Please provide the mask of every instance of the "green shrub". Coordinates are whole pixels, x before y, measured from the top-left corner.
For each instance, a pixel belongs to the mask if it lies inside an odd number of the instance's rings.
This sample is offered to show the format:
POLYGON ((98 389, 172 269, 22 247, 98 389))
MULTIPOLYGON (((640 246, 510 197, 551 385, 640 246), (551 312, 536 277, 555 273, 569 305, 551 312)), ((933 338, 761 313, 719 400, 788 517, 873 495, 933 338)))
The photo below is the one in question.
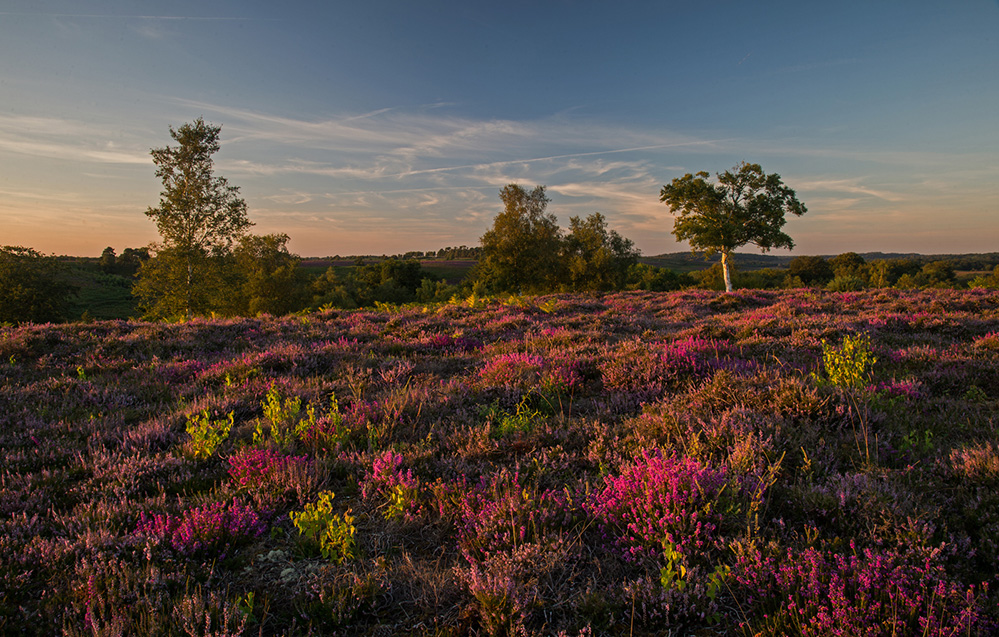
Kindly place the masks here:
POLYGON ((186 432, 192 437, 189 444, 192 453, 196 459, 206 459, 211 456, 218 447, 228 436, 233 425, 234 413, 230 412, 227 420, 212 420, 206 408, 201 413, 189 416, 186 427, 186 432))
POLYGON ((301 535, 318 544, 320 551, 324 558, 341 563, 355 556, 356 547, 354 536, 356 530, 353 524, 354 518, 347 512, 341 515, 333 513, 334 494, 331 490, 320 493, 317 502, 308 504, 302 512, 291 512, 289 516, 301 535))
POLYGON ((868 337, 863 335, 855 336, 845 336, 840 347, 836 348, 823 342, 823 362, 825 371, 829 379, 833 384, 845 389, 858 389, 870 382, 871 369, 877 360, 870 350, 870 342, 868 337))

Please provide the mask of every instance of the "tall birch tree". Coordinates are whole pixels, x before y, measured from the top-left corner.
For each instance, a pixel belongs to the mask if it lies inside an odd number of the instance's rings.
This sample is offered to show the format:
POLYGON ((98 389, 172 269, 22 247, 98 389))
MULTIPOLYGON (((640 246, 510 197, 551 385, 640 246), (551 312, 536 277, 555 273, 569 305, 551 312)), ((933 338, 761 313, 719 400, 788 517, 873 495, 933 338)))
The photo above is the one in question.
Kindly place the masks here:
POLYGON ((159 205, 148 209, 145 214, 154 220, 163 242, 157 248, 157 263, 147 263, 142 269, 136 291, 146 308, 173 308, 182 311, 189 319, 193 314, 212 311, 210 299, 216 296, 210 286, 219 284, 216 262, 225 258, 231 251, 232 247, 252 224, 248 219, 245 201, 239 195, 238 187, 230 185, 224 177, 215 175, 212 157, 220 148, 219 137, 221 126, 207 124, 201 117, 176 129, 170 128, 171 137, 179 144, 151 150, 157 176, 163 183, 159 205))

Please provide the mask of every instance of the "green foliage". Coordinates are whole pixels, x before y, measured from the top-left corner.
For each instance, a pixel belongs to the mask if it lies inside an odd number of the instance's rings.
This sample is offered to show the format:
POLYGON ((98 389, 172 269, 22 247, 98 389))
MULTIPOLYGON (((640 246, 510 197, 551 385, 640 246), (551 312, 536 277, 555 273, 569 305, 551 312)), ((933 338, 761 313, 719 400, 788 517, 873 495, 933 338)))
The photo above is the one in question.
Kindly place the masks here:
POLYGON ((192 454, 196 459, 206 459, 210 457, 224 440, 228 437, 234 421, 234 412, 230 412, 227 419, 212 420, 207 409, 189 417, 186 426, 186 431, 191 438, 189 443, 192 454))
POLYGON ((232 269, 227 255, 211 255, 199 250, 193 253, 177 248, 163 248, 141 265, 132 292, 138 299, 138 304, 146 318, 174 320, 215 313, 232 314, 225 308, 231 308, 234 297, 230 292, 232 288, 232 269))
POLYGON ((826 289, 830 291, 839 292, 856 291, 863 290, 866 286, 864 280, 858 277, 849 275, 838 275, 826 285, 826 289))
POLYGON ((721 252, 727 292, 733 290, 728 268, 729 256, 734 249, 747 244, 755 245, 765 252, 774 247, 793 248, 793 239, 782 231, 787 213, 799 216, 806 212, 806 207, 798 201, 793 190, 784 185, 777 174, 766 175, 758 164, 743 163, 731 170, 717 175, 718 184, 711 184, 706 181, 708 173, 689 174, 675 179, 661 190, 661 201, 669 206, 676 217, 673 232, 677 239, 688 241, 693 250, 703 250, 709 255, 721 252))
POLYGON ((530 193, 514 183, 503 188, 500 195, 505 207, 495 218, 493 227, 481 237, 482 256, 476 269, 476 277, 485 283, 492 292, 527 293, 539 293, 556 289, 562 279, 561 271, 564 264, 559 257, 562 245, 561 233, 555 216, 545 211, 549 201, 544 186, 536 186, 530 193))
POLYGON ((393 304, 397 305, 415 302, 443 302, 458 291, 456 287, 450 286, 415 260, 388 259, 377 263, 356 265, 352 268, 331 268, 311 282, 312 307, 319 307, 349 309, 380 304, 393 304))
POLYGON ((307 417, 296 426, 298 437, 303 441, 307 441, 315 447, 321 444, 325 444, 331 446, 345 443, 350 436, 351 431, 339 409, 339 404, 335 393, 331 393, 329 405, 325 414, 320 415, 316 406, 310 402, 306 407, 307 417))
POLYGON ((225 178, 214 176, 212 155, 220 149, 219 134, 221 126, 207 125, 202 118, 169 132, 178 145, 151 150, 157 176, 163 183, 159 206, 147 209, 146 215, 153 219, 163 240, 158 256, 168 254, 175 262, 170 267, 142 268, 139 274, 141 279, 158 278, 163 279, 140 290, 144 308, 159 309, 161 296, 171 297, 172 301, 166 305, 182 306, 186 317, 218 309, 214 303, 203 306, 204 299, 219 299, 220 282, 202 276, 203 263, 211 258, 227 255, 233 243, 252 225, 247 216, 245 201, 238 196, 238 187, 230 186, 225 178))
POLYGON ((861 256, 854 252, 847 252, 839 255, 829 260, 829 264, 833 272, 834 278, 849 277, 860 279, 865 281, 868 277, 868 267, 865 260, 861 256))
POLYGON ((333 511, 334 494, 331 490, 320 493, 316 502, 308 504, 302 512, 290 512, 289 517, 301 535, 311 542, 318 544, 322 556, 326 559, 341 563, 356 556, 356 551, 354 519, 348 512, 336 515, 333 511))
POLYGON ((817 286, 824 286, 834 278, 833 268, 827 260, 817 256, 801 256, 792 259, 788 266, 788 277, 795 283, 787 287, 798 287, 797 282, 806 287, 817 286))
POLYGON ((825 371, 830 381, 835 385, 845 389, 860 389, 870 382, 871 369, 877 360, 871 352, 869 338, 863 335, 849 336, 844 337, 840 347, 834 347, 823 342, 823 362, 825 371))
POLYGON ((246 235, 242 236, 233 254, 235 267, 239 280, 240 297, 234 311, 241 315, 256 316, 262 314, 280 316, 297 310, 304 306, 306 299, 305 275, 298 267, 300 260, 298 256, 290 253, 286 247, 290 237, 285 234, 271 234, 266 236, 246 235))
POLYGON ((663 557, 665 564, 660 570, 660 583, 665 590, 669 590, 675 587, 677 590, 682 592, 687 586, 687 570, 683 563, 683 555, 678 551, 673 543, 666 541, 663 547, 663 557))
MULTIPOLYGON (((280 391, 272 384, 262 404, 264 418, 268 421, 271 437, 280 448, 291 448, 299 438, 302 432, 308 429, 310 425, 309 421, 301 422, 298 416, 301 410, 301 397, 282 398, 280 391)), ((265 438, 262 423, 258 421, 257 428, 254 438, 255 444, 262 443, 265 438)))
POLYGON ((538 421, 542 416, 540 412, 531 406, 531 394, 523 396, 515 409, 511 412, 502 409, 497 402, 480 410, 481 416, 488 422, 494 423, 489 434, 495 439, 503 438, 518 433, 528 433, 534 429, 538 421))
POLYGON ((103 251, 99 261, 99 265, 102 271, 107 274, 110 274, 114 272, 116 264, 116 254, 113 247, 108 246, 103 251))
POLYGON ((969 287, 974 288, 999 289, 999 266, 996 266, 991 274, 987 275, 981 275, 976 277, 969 283, 969 287))
POLYGON ((694 285, 694 280, 690 275, 685 273, 678 274, 667 268, 659 267, 642 263, 635 263, 628 268, 626 289, 654 291, 671 291, 694 285))
POLYGON ((564 240, 563 257, 567 271, 567 287, 574 291, 597 290, 605 291, 624 289, 630 267, 636 264, 638 253, 634 248, 633 242, 622 237, 616 231, 608 231, 605 218, 599 213, 594 213, 583 220, 576 216, 570 219, 570 231, 564 240))
POLYGON ((418 497, 418 490, 413 486, 408 484, 400 483, 392 487, 388 493, 388 504, 384 514, 385 519, 404 518, 412 508, 418 497))
POLYGON ((77 291, 63 280, 65 269, 54 257, 46 257, 31 248, 16 246, 2 246, 0 250, 0 323, 34 323, 57 322, 67 318, 70 298, 77 291))

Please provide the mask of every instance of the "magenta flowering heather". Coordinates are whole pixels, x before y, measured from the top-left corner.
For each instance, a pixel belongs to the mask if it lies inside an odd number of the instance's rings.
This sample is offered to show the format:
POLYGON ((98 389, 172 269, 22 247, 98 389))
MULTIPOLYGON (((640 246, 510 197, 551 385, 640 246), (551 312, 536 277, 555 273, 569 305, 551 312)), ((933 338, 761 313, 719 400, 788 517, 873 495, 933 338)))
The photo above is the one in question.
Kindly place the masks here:
POLYGON ((609 388, 658 393, 682 381, 709 376, 714 367, 720 366, 720 356, 728 351, 728 345, 711 339, 692 337, 667 343, 647 343, 637 340, 629 341, 616 347, 609 357, 600 367, 604 385, 609 388))
POLYGON ((255 510, 235 500, 228 502, 217 502, 186 511, 176 516, 165 514, 141 514, 137 532, 168 545, 181 554, 187 556, 214 554, 220 559, 224 558, 229 550, 238 544, 262 535, 266 528, 266 524, 255 510))
POLYGON ((371 470, 361 484, 361 496, 366 499, 378 498, 387 501, 389 509, 386 513, 388 517, 400 516, 408 520, 419 514, 420 508, 418 499, 419 482, 410 469, 402 470, 403 456, 390 450, 386 450, 373 461, 371 470))
POLYGON ((584 506, 601 522, 606 539, 631 558, 660 555, 665 543, 673 544, 682 554, 705 552, 716 545, 725 507, 718 502, 719 497, 730 484, 723 469, 714 469, 690 458, 667 457, 657 450, 643 452, 622 475, 605 477, 603 488, 592 495, 584 506))
POLYGON ((281 476, 287 474, 291 468, 305 468, 312 463, 306 456, 291 456, 283 454, 273 448, 247 448, 237 453, 229 458, 229 474, 234 484, 239 487, 255 487, 270 484, 281 481, 281 476))
POLYGON ((538 385, 541 381, 542 373, 546 366, 545 360, 540 356, 519 352, 514 352, 497 356, 489 360, 479 373, 480 376, 486 384, 496 386, 528 388, 538 385))
POLYGON ((750 606, 743 610, 751 619, 741 627, 749 629, 765 617, 767 631, 750 630, 755 634, 799 634, 804 636, 859 635, 874 637, 894 635, 924 635, 936 637, 986 633, 992 627, 985 611, 987 586, 966 586, 949 578, 944 569, 944 556, 940 550, 912 549, 907 551, 860 549, 851 540, 848 555, 810 548, 799 551, 788 550, 784 558, 763 557, 758 551, 742 556, 733 572, 737 592, 750 606), (776 603, 779 609, 767 609, 776 603))
POLYGON ((462 554, 470 564, 480 563, 528 544, 547 546, 559 542, 564 531, 572 522, 573 508, 565 493, 560 491, 531 489, 521 484, 519 474, 503 470, 489 477, 481 478, 480 483, 462 496, 459 505, 462 523, 458 531, 458 544, 462 554))

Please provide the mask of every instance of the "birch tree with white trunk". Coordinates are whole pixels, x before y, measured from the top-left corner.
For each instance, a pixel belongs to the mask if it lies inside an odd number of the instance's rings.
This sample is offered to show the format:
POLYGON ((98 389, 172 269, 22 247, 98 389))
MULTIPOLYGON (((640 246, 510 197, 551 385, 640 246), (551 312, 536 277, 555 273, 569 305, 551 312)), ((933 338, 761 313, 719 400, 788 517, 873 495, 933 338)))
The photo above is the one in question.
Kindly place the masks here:
POLYGON ((773 248, 794 248, 793 239, 781 230, 786 222, 785 214, 802 215, 808 210, 797 198, 795 192, 784 184, 778 174, 765 174, 760 165, 743 162, 729 171, 717 174, 717 183, 708 183, 709 174, 704 171, 676 178, 662 188, 660 200, 669 206, 675 217, 672 234, 680 241, 687 240, 693 251, 704 251, 708 257, 720 252, 726 292, 732 292, 731 257, 734 250, 748 244, 757 245, 764 253, 773 248))

